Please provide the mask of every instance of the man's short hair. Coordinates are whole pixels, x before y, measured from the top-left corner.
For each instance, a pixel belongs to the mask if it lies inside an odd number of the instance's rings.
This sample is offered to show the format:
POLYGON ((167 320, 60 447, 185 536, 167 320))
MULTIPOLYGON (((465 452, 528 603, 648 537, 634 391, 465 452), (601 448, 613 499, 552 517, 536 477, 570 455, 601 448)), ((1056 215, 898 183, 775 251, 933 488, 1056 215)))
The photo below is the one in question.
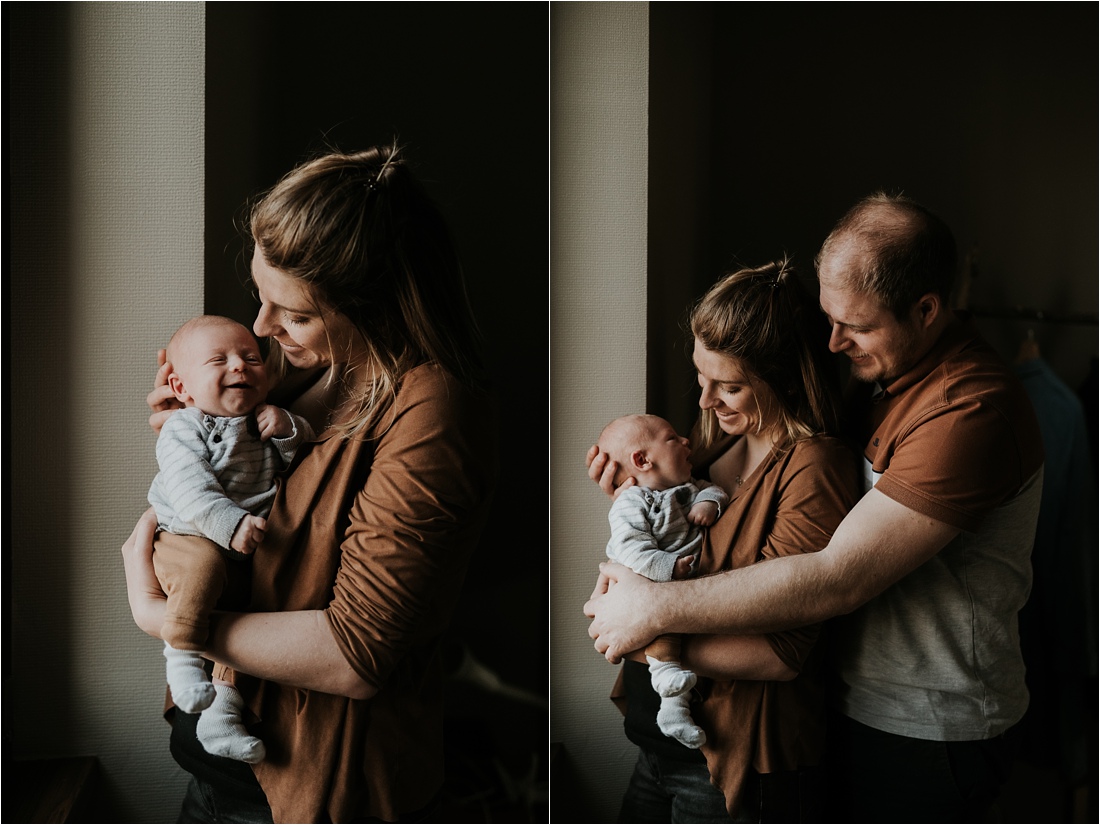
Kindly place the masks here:
POLYGON ((814 262, 819 270, 822 261, 844 243, 852 243, 865 252, 863 271, 843 273, 844 287, 856 292, 873 294, 901 320, 922 296, 932 291, 948 302, 954 282, 957 265, 956 242, 950 229, 938 216, 905 196, 877 192, 861 200, 841 218, 823 244, 814 262))

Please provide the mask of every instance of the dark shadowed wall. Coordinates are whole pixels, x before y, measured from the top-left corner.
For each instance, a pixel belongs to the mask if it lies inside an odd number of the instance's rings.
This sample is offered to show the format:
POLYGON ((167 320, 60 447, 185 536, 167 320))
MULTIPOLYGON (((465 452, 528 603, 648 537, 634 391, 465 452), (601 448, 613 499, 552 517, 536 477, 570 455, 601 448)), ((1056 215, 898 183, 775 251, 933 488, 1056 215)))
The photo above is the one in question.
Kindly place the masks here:
POLYGON ((547 585, 545 545, 546 502, 541 483, 515 477, 515 460, 541 462, 546 436, 548 125, 547 10, 539 4, 232 3, 207 5, 206 234, 206 310, 252 322, 256 308, 241 281, 248 273, 237 223, 245 203, 307 157, 331 147, 354 150, 397 139, 447 218, 464 266, 471 299, 485 338, 485 354, 499 396, 501 450, 506 470, 497 493, 491 524, 467 583, 467 598, 455 631, 509 680, 546 691, 547 585), (530 656, 514 656, 516 646, 530 647, 530 656))
POLYGON ((756 265, 786 252, 809 274, 818 248, 834 222, 859 198, 879 188, 904 192, 944 217, 957 235, 962 273, 973 259, 969 305, 996 311, 1020 306, 1044 311, 1049 320, 1028 322, 980 317, 979 326, 1004 357, 1011 360, 1031 327, 1045 357, 1071 389, 1080 388, 1097 353, 1097 97, 1095 73, 1097 9, 1089 4, 1014 4, 993 10, 986 4, 811 4, 794 8, 780 4, 659 3, 651 5, 650 283, 663 282, 682 300, 651 305, 651 331, 651 373, 652 406, 681 422, 692 419, 695 395, 681 331, 682 309, 723 272, 740 264, 756 265), (1061 323, 1050 315, 1090 312, 1093 324, 1061 323), (655 370, 654 344, 660 340, 667 373, 655 370), (677 375, 672 350, 677 347, 682 369, 677 375), (672 202, 655 202, 658 191, 672 202))

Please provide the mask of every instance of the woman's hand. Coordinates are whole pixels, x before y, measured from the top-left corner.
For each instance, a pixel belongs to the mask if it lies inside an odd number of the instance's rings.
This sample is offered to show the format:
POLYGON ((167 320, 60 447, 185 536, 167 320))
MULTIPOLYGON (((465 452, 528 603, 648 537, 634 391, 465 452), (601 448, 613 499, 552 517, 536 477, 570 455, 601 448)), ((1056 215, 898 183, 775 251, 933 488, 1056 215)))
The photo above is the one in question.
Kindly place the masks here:
POLYGON ((592 445, 586 455, 586 464, 590 478, 599 484, 602 491, 614 500, 625 490, 635 485, 634 477, 628 477, 619 487, 615 488, 614 479, 619 467, 618 463, 610 459, 609 455, 605 452, 600 451, 598 445, 592 445))
POLYGON ((122 548, 129 602, 134 620, 140 629, 152 636, 159 638, 166 611, 167 599, 155 574, 152 561, 154 540, 158 522, 151 507, 142 516, 122 548))
POLYGON ((154 388, 147 397, 147 403, 152 411, 149 421, 150 425, 158 435, 166 419, 176 410, 182 409, 184 405, 177 400, 171 388, 168 384, 168 377, 172 371, 172 366, 167 360, 166 349, 160 349, 157 356, 158 368, 154 384, 154 388))

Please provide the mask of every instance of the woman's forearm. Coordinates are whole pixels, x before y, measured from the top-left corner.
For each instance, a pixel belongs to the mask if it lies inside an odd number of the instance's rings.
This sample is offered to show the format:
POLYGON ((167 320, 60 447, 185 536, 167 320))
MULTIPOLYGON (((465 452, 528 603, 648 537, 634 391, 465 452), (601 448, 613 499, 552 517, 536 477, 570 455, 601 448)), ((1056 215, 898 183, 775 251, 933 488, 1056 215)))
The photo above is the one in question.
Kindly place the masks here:
POLYGON ((740 680, 785 681, 795 678, 798 673, 779 659, 765 636, 725 636, 704 635, 700 636, 684 636, 682 643, 682 665, 701 676, 719 680, 740 680))
MULTIPOLYGON (((765 636, 685 635, 681 638, 680 664, 700 676, 717 680, 787 681, 796 678, 798 672, 786 665, 775 653, 765 636)), ((623 657, 643 664, 647 664, 646 649, 639 649, 623 657)))
POLYGON ((292 686, 360 699, 370 699, 377 693, 377 689, 363 680, 349 664, 337 645, 323 610, 268 613, 216 613, 211 618, 211 629, 205 656, 242 673, 292 686))
MULTIPOLYGON (((322 610, 254 614, 216 613, 211 616, 209 637, 204 655, 215 662, 257 677, 299 687, 359 699, 371 699, 378 690, 360 678, 341 653, 322 610)), ((152 567, 153 539, 158 525, 151 508, 144 513, 122 549, 129 601, 135 621, 144 632, 159 638, 166 611, 166 599, 152 567)))

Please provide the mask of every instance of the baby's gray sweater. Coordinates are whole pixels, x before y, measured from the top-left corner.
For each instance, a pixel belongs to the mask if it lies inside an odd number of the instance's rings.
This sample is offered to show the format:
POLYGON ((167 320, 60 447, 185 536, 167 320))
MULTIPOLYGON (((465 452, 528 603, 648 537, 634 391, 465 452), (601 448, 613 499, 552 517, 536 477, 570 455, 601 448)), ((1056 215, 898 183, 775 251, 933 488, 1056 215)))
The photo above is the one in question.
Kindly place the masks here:
POLYGON ((702 549, 703 529, 687 521, 687 514, 694 503, 713 500, 722 509, 729 501, 728 495, 719 487, 708 482, 691 479, 688 483, 661 491, 638 486, 629 488, 619 495, 609 513, 611 536, 606 551, 608 557, 655 581, 671 581, 676 559, 702 549))
POLYGON ((197 408, 186 408, 171 415, 162 428, 157 443, 156 452, 160 471, 154 479, 149 492, 149 500, 156 512, 160 529, 177 534, 203 536, 227 549, 242 518, 247 514, 266 518, 276 493, 274 481, 277 472, 290 463, 298 446, 313 436, 306 420, 291 414, 295 431, 288 437, 260 441, 252 416, 220 417, 207 415, 197 408))

